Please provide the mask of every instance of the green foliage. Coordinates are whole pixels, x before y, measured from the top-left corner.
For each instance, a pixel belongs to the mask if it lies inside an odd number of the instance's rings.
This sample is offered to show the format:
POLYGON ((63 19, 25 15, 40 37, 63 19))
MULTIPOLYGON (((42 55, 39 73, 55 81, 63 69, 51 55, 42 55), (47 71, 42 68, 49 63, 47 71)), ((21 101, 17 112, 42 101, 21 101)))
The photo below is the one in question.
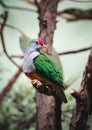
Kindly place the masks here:
MULTIPOLYGON (((35 130, 35 124, 36 116, 35 112, 36 113, 34 97, 35 92, 33 88, 29 86, 30 87, 25 87, 22 85, 20 85, 17 91, 12 89, 0 104, 0 130, 35 130)), ((67 95, 68 101, 68 103, 62 105, 62 113, 63 111, 62 118, 62 125, 64 129, 65 130, 69 130, 69 124, 71 119, 72 113, 72 111, 74 107, 75 102, 73 97, 71 95, 67 95)), ((92 129, 91 120, 92 120, 91 117, 88 123, 88 126, 89 130, 91 130, 92 129)))
POLYGON ((0 104, 0 130, 33 130, 35 123, 35 114, 36 112, 34 98, 34 89, 32 87, 28 87, 24 88, 23 86, 19 86, 19 90, 17 91, 12 92, 14 91, 12 91, 8 94, 0 104))

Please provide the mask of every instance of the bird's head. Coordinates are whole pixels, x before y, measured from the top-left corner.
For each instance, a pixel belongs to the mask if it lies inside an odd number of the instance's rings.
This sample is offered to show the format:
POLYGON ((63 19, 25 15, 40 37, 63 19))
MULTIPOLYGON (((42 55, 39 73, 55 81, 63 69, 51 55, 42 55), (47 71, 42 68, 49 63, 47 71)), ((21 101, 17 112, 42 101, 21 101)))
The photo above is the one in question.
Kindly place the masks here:
POLYGON ((47 48, 46 44, 45 46, 45 41, 41 38, 37 38, 39 39, 35 40, 31 43, 31 47, 32 47, 37 50, 40 50, 42 47, 47 48))

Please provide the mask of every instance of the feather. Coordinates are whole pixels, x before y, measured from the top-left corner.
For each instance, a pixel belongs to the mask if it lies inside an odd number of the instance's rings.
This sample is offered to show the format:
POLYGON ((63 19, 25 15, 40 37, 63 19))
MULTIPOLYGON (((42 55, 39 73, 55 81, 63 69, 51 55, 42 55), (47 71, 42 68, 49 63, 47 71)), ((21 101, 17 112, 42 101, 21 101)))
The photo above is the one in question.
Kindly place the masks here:
MULTIPOLYGON (((33 62, 35 66, 36 70, 37 73, 43 77, 44 77, 49 80, 52 81, 52 85, 50 84, 52 88, 54 88, 59 95, 66 104, 67 100, 66 97, 64 93, 63 79, 62 74, 59 67, 58 66, 53 60, 51 56, 50 56, 46 54, 42 53, 34 59, 33 62)), ((47 82, 47 85, 49 85, 49 82, 47 82)))
POLYGON ((61 98, 66 104, 67 100, 63 90, 64 90, 63 79, 63 75, 60 69, 51 56, 48 55, 44 53, 41 53, 40 50, 42 47, 42 46, 45 47, 46 45, 44 43, 44 39, 43 41, 40 37, 40 39, 37 40, 39 41, 33 41, 29 47, 27 49, 24 56, 23 69, 23 70, 26 75, 27 76, 32 80, 36 78, 37 79, 46 85, 52 87, 61 98))
POLYGON ((62 86, 63 88, 63 79, 62 74, 59 67, 57 65, 49 55, 43 53, 42 52, 39 56, 34 59, 34 64, 38 73, 42 74, 44 76, 54 82, 58 85, 62 86))

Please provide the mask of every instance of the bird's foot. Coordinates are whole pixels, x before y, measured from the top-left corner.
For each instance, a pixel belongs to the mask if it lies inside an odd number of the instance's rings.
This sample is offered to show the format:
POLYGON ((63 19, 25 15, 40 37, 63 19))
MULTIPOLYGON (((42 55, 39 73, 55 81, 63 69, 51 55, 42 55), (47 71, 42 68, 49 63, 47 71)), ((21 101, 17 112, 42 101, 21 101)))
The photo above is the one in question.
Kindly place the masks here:
POLYGON ((35 79, 33 81, 32 79, 32 84, 38 88, 42 86, 43 85, 39 80, 35 79))

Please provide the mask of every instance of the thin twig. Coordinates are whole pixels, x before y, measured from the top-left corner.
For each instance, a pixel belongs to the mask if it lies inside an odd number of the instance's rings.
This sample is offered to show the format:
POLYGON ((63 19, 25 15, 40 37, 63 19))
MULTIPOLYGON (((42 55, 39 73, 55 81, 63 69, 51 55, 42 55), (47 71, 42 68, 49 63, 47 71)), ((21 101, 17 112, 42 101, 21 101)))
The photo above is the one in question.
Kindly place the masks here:
MULTIPOLYGON (((18 28, 14 26, 7 24, 4 25, 9 28, 14 29, 19 32, 19 33, 24 34, 24 32, 18 28)), ((1 21, 0 24, 2 24, 1 21)))
POLYGON ((19 58, 21 59, 25 56, 22 55, 12 55, 9 57, 14 58, 19 58))
POLYGON ((2 14, 3 21, 1 25, 0 33, 1 39, 3 50, 5 54, 11 62, 19 68, 21 67, 14 61, 13 61, 7 52, 4 39, 3 32, 8 16, 8 13, 6 11, 3 16, 2 14))
POLYGON ((64 55, 77 53, 87 51, 91 49, 92 47, 92 46, 91 46, 77 50, 69 51, 58 53, 58 55, 64 55))
MULTIPOLYGON (((83 48, 82 49, 69 51, 58 53, 58 55, 63 55, 74 54, 86 51, 90 50, 92 47, 90 45, 89 47, 83 48)), ((23 58, 23 56, 21 55, 11 55, 11 58, 23 58)))
POLYGON ((21 67, 16 63, 16 62, 12 60, 10 56, 8 54, 6 49, 4 40, 3 33, 1 33, 1 38, 3 49, 4 52, 8 58, 13 64, 19 68, 21 67))
POLYGON ((3 29, 5 26, 8 16, 8 12, 6 11, 5 10, 4 14, 1 15, 2 19, 3 17, 3 22, 1 24, 0 33, 1 35, 1 33, 3 30, 3 29))
POLYGON ((1 1, 0 2, 0 3, 4 8, 16 10, 17 12, 17 10, 20 11, 30 11, 28 12, 32 11, 30 12, 36 12, 38 11, 28 8, 20 7, 7 5, 1 1))

